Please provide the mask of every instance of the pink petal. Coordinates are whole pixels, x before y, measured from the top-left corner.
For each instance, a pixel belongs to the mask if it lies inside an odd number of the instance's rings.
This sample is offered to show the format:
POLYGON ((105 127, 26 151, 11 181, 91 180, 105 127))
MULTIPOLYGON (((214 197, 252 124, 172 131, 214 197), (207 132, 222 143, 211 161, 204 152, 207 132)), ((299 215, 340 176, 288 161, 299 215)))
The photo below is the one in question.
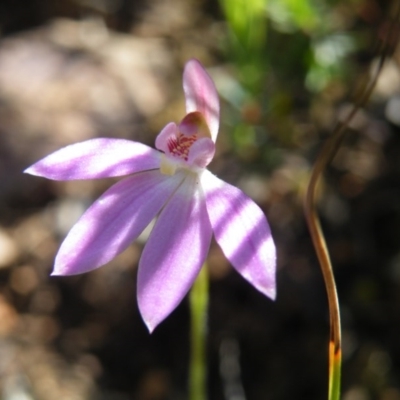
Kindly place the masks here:
POLYGON ((198 167, 203 168, 207 166, 212 160, 214 156, 215 152, 215 143, 211 139, 205 138, 201 138, 194 142, 189 151, 188 158, 188 165, 194 165, 198 167))
POLYGON ((205 192, 207 209, 216 240, 229 260, 237 271, 257 289, 271 299, 275 299, 276 291, 275 275, 276 271, 276 256, 275 247, 267 220, 259 207, 247 196, 237 188, 224 182, 206 170, 202 175, 202 185, 205 192))
POLYGON ((168 147, 168 143, 171 139, 175 140, 178 133, 178 128, 176 124, 172 122, 166 125, 156 137, 155 146, 158 150, 163 151, 163 152, 168 154, 170 152, 168 147))
POLYGON ((160 153, 153 149, 145 145, 140 143, 122 139, 115 139, 97 138, 67 146, 47 156, 23 171, 32 175, 40 176, 55 180, 89 179, 121 176, 141 171, 159 168, 160 160, 160 153))
POLYGON ((219 101, 218 94, 215 87, 214 82, 199 62, 198 60, 192 59, 186 63, 183 75, 183 86, 186 98, 186 109, 187 113, 198 111, 204 115, 209 127, 212 139, 215 142, 218 133, 219 125, 219 101))
POLYGON ((54 270, 52 275, 69 275, 87 272, 103 265, 120 253, 140 234, 161 209, 171 195, 182 182, 184 176, 176 174, 172 177, 166 177, 157 170, 138 173, 119 182, 106 191, 85 213, 73 227, 64 241, 56 257, 54 270))
POLYGON ((212 233, 204 199, 204 195, 199 184, 197 175, 187 173, 187 178, 170 200, 160 215, 145 247, 139 264, 138 277, 138 303, 141 314, 150 332, 175 309, 190 289, 206 258, 209 249, 212 233))

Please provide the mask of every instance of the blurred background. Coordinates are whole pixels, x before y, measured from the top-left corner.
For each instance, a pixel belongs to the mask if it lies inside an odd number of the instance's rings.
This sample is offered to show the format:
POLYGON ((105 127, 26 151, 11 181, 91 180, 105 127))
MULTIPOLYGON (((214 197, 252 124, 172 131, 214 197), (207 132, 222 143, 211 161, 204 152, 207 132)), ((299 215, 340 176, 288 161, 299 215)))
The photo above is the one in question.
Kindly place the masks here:
POLYGON ((209 168, 221 178, 242 188, 262 207, 268 217, 278 249, 278 295, 276 303, 265 298, 234 272, 214 242, 210 251, 209 266, 211 276, 208 349, 209 400, 246 400, 326 399, 327 389, 328 312, 325 288, 303 216, 302 203, 309 172, 324 141, 353 107, 357 90, 377 67, 379 41, 386 41, 395 53, 385 64, 370 101, 351 122, 344 142, 326 173, 319 197, 320 213, 336 275, 341 308, 344 340, 343 400, 400 400, 400 48, 397 41, 400 27, 394 16, 398 1, 357 0, 1 0, 0 7, 0 400, 145 400, 186 399, 189 355, 189 309, 186 301, 149 336, 138 312, 136 298, 136 267, 148 232, 109 265, 85 275, 72 277, 49 277, 58 246, 80 214, 115 180, 68 182, 53 182, 22 174, 22 170, 48 153, 66 145, 96 137, 128 138, 153 145, 155 136, 168 121, 178 121, 185 115, 181 73, 187 59, 197 57, 213 76, 221 97, 222 116, 216 156, 209 168))

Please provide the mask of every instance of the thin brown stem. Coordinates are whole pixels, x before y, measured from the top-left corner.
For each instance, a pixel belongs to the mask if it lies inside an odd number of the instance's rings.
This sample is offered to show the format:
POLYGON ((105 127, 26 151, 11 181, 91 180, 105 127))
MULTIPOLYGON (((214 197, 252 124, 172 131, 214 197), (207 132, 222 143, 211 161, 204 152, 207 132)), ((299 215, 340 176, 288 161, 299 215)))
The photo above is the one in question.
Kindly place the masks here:
POLYGON ((381 54, 378 65, 372 78, 364 87, 357 99, 353 108, 344 121, 338 124, 330 138, 327 139, 312 169, 304 203, 304 210, 310 233, 317 255, 321 268, 327 291, 329 311, 330 315, 330 345, 329 358, 330 372, 329 399, 338 399, 340 395, 340 373, 341 351, 341 329, 339 305, 335 281, 329 254, 316 209, 316 199, 317 189, 323 173, 327 166, 336 154, 345 135, 348 124, 355 115, 368 101, 390 50, 389 42, 391 38, 400 14, 400 8, 399 6, 384 42, 380 44, 379 54, 381 54))

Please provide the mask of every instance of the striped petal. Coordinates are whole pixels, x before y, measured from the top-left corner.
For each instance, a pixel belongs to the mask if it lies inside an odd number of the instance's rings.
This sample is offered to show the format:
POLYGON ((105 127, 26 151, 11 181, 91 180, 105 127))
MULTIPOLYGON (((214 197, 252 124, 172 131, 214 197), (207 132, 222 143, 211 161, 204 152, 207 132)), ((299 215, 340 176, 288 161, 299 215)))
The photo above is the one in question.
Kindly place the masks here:
POLYGON ((206 71, 198 61, 193 59, 186 63, 183 75, 183 84, 186 100, 186 109, 187 113, 197 111, 201 112, 204 116, 208 125, 213 140, 215 143, 217 137, 219 126, 219 101, 218 94, 213 81, 206 71))
POLYGON ((145 247, 139 264, 138 279, 138 303, 141 314, 150 332, 174 310, 188 292, 200 270, 206 258, 209 248, 212 235, 212 231, 208 217, 203 193, 196 175, 187 173, 187 178, 167 204, 160 215, 145 247))
POLYGON ((264 214, 260 208, 247 196, 237 188, 224 182, 205 169, 201 179, 206 198, 207 210, 217 243, 221 246, 224 253, 235 269, 258 290, 273 300, 276 295, 275 271, 276 269, 276 252, 270 229, 264 214))
POLYGON ((143 144, 137 142, 121 139, 97 138, 67 146, 51 154, 29 167, 24 172, 29 174, 48 178, 54 180, 90 179, 122 176, 137 172, 159 168, 160 162, 160 153, 153 149, 143 144))
POLYGON ((56 257, 54 270, 52 275, 71 275, 87 272, 103 265, 120 253, 138 236, 157 214, 182 181, 184 177, 177 175, 168 178, 157 170, 138 173, 119 182, 106 191, 85 213, 73 227, 62 244, 56 257))

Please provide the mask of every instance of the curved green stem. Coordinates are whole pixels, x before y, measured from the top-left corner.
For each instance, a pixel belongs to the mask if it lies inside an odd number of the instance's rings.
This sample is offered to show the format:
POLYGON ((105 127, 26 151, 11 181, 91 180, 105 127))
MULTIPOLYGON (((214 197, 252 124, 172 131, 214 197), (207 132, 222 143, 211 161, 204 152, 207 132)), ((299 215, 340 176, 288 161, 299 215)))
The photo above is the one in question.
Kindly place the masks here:
POLYGON ((334 342, 331 341, 330 344, 329 359, 330 357, 329 374, 329 390, 328 399, 333 400, 340 399, 341 373, 341 361, 342 363, 341 349, 335 347, 334 342))
POLYGON ((318 180, 322 171, 320 163, 316 162, 315 166, 312 172, 305 201, 305 213, 311 236, 315 247, 322 271, 327 291, 329 311, 330 315, 330 334, 329 357, 329 391, 328 400, 339 400, 340 396, 341 355, 341 334, 340 313, 335 281, 329 254, 319 221, 315 208, 315 193, 318 180))
MULTIPOLYGON (((390 50, 388 44, 389 40, 385 40, 381 45, 381 54, 377 68, 373 77, 364 87, 357 99, 355 105, 343 123, 339 123, 330 138, 325 142, 321 151, 312 169, 304 204, 304 209, 311 237, 316 251, 323 275, 327 291, 330 320, 329 366, 329 389, 328 400, 340 400, 341 359, 342 361, 341 343, 341 332, 340 315, 338 299, 331 261, 316 209, 316 195, 318 184, 325 169, 335 155, 345 135, 348 124, 361 107, 367 103, 381 71, 385 60, 390 50)), ((400 15, 400 8, 399 6, 386 37, 390 39, 400 15)))
POLYGON ((189 400, 207 400, 206 379, 206 346, 207 324, 208 290, 208 274, 206 264, 204 264, 191 290, 189 299, 191 315, 191 354, 189 376, 189 400))

